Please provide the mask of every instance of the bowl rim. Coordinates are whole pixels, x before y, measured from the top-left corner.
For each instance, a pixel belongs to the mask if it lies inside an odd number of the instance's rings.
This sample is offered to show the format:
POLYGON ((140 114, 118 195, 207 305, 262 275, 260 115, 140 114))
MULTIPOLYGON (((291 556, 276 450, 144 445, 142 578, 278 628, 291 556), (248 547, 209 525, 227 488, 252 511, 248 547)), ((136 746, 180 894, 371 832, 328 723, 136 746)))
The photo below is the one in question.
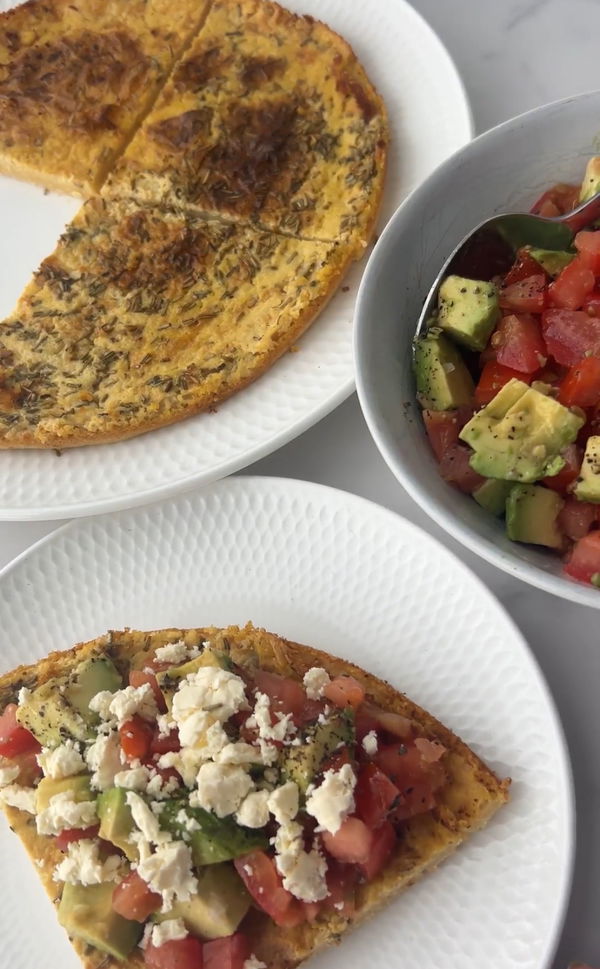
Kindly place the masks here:
POLYGON ((519 126, 533 117, 548 113, 573 103, 595 98, 600 101, 600 88, 566 97, 535 107, 504 121, 480 134, 448 158, 418 185, 398 207, 382 232, 370 256, 361 280, 355 305, 353 332, 356 390, 362 413, 372 438, 387 466, 412 499, 445 531, 464 546, 494 566, 517 579, 564 599, 600 610, 600 591, 562 575, 555 575, 536 565, 523 561, 499 548, 452 512, 439 505, 437 499, 428 493, 405 466, 403 452, 387 441, 369 386, 371 380, 364 362, 372 329, 368 323, 368 306, 375 288, 377 271, 380 263, 388 255, 397 224, 405 211, 419 195, 426 195, 430 184, 444 176, 460 157, 473 151, 479 144, 498 139, 507 131, 519 126))

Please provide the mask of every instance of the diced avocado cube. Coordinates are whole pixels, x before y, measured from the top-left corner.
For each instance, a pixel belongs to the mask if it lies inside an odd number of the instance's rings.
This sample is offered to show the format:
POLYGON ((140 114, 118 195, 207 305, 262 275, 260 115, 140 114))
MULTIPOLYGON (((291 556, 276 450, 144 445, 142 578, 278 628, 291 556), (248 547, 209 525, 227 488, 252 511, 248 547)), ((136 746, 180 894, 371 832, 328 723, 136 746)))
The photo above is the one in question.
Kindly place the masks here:
POLYGON ((472 493, 473 497, 478 503, 483 508, 494 516, 502 516, 505 512, 506 500, 511 489, 514 485, 514 483, 498 479, 489 478, 472 493))
POLYGON ((475 451, 470 461, 470 466, 482 476, 529 483, 558 473, 564 465, 564 460, 560 455, 561 451, 575 439, 584 419, 569 410, 553 398, 527 386, 524 382, 512 378, 499 392, 488 405, 474 415, 458 435, 475 451))
POLYGON ((304 793, 327 758, 337 750, 353 744, 355 735, 353 717, 349 712, 345 712, 324 723, 318 723, 310 729, 302 745, 284 748, 280 765, 283 774, 287 779, 296 783, 300 791, 304 793))
POLYGON ((65 695, 67 680, 61 677, 49 680, 33 689, 28 696, 25 702, 19 705, 17 713, 17 720, 32 733, 43 746, 56 747, 70 737, 83 742, 89 737, 91 730, 90 725, 68 701, 65 695))
POLYGON ((470 279, 450 274, 443 282, 439 289, 437 325, 455 340, 474 350, 483 350, 500 316, 498 289, 494 283, 470 279))
POLYGON ((138 848, 128 840, 134 828, 134 824, 130 808, 126 799, 127 791, 122 788, 110 788, 98 795, 97 804, 97 811, 100 822, 99 837, 110 842, 120 849, 130 861, 138 861, 138 848))
POLYGON ((204 667, 209 667, 227 669, 231 669, 231 663, 228 657, 223 653, 206 646, 201 655, 179 666, 174 666, 158 673, 156 678, 170 710, 173 695, 182 679, 204 667))
POLYGON ((600 503, 600 436, 590 436, 587 441, 585 452, 575 490, 575 495, 579 500, 594 503, 600 503))
POLYGON ((65 691, 66 699, 77 712, 89 723, 96 723, 98 718, 89 708, 90 700, 98 693, 104 691, 113 693, 122 688, 122 677, 110 659, 92 658, 79 665, 69 677, 65 691))
POLYGON ((470 374, 457 348, 437 330, 433 329, 428 332, 426 336, 416 341, 414 349, 414 368, 419 401, 424 408, 437 411, 451 410, 473 402, 474 384, 470 374))
POLYGON ((58 911, 58 920, 71 937, 82 940, 89 945, 119 960, 127 959, 141 938, 143 927, 140 922, 126 919, 112 909, 112 898, 115 884, 111 882, 86 886, 65 883, 58 911))
POLYGON ((600 156, 593 156, 587 163, 585 172, 579 195, 579 202, 584 202, 590 199, 600 191, 600 156))
POLYGON ((518 484, 512 487, 506 502, 506 523, 507 535, 511 540, 559 549, 564 545, 564 538, 557 524, 557 518, 564 504, 563 499, 555 492, 542 486, 518 484))
POLYGON ((159 913, 154 916, 154 921, 160 922, 171 919, 181 918, 190 932, 202 938, 211 939, 225 937, 234 934, 249 909, 251 900, 240 878, 234 868, 228 864, 210 866, 198 874, 198 892, 188 902, 177 901, 171 910, 165 913, 159 913))
POLYGON ((86 773, 58 779, 47 777, 41 779, 36 789, 36 810, 38 814, 48 807, 51 799, 55 795, 67 792, 75 802, 94 801, 96 797, 91 788, 91 775, 86 773))
POLYGON ((215 864, 233 859, 256 849, 265 849, 268 845, 268 839, 262 831, 242 827, 231 817, 219 818, 215 815, 201 808, 192 808, 186 800, 172 800, 165 802, 158 820, 162 829, 171 832, 175 837, 189 842, 194 865, 198 867, 215 864))
POLYGON ((576 253, 570 253, 565 251, 553 250, 532 247, 527 249, 533 260, 534 258, 549 276, 556 277, 574 258, 576 253))

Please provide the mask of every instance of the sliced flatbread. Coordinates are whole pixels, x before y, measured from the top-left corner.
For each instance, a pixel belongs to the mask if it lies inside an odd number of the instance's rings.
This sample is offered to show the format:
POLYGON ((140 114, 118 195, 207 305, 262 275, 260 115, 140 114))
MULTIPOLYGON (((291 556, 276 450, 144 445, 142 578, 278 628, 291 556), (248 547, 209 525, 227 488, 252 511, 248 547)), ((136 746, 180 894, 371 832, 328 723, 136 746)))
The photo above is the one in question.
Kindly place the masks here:
POLYGON ((203 27, 172 74, 151 111, 103 189, 107 196, 131 197, 142 203, 188 206, 308 238, 330 241, 346 240, 359 254, 370 240, 383 189, 388 131, 384 104, 348 44, 327 26, 309 17, 297 16, 267 0, 215 0, 203 27))
POLYGON ((87 196, 97 190, 154 99, 164 79, 202 21, 209 0, 31 0, 0 15, 0 172, 60 191, 87 196))
MULTIPOLYGON (((448 751, 443 757, 449 781, 437 795, 438 805, 429 813, 412 818, 403 824, 403 834, 389 863, 373 881, 358 888, 355 915, 323 914, 314 922, 282 930, 265 915, 254 910, 242 925, 251 938, 252 951, 271 969, 290 969, 323 947, 339 941, 341 935, 367 917, 426 872, 431 870, 475 831, 483 827, 507 799, 509 782, 501 780, 452 732, 394 688, 351 663, 315 649, 292 642, 249 625, 244 628, 171 629, 152 632, 123 631, 111 633, 62 653, 54 653, 34 666, 23 666, 0 678, 0 709, 17 698, 20 687, 32 688, 52 678, 70 672, 81 660, 95 656, 109 656, 124 675, 130 667, 143 668, 149 657, 161 645, 183 639, 188 646, 199 646, 208 641, 214 649, 227 653, 236 664, 249 669, 261 669, 300 679, 312 667, 324 667, 331 676, 346 674, 356 677, 366 690, 368 700, 389 711, 400 713, 414 720, 423 736, 441 742, 448 751)), ((61 886, 51 877, 55 866, 63 857, 52 839, 37 834, 33 816, 15 808, 3 806, 12 830, 19 836, 32 859, 51 899, 57 903, 61 886)), ((124 964, 76 940, 72 941, 86 969, 114 969, 118 966, 141 967, 144 962, 138 950, 124 964)))
POLYGON ((348 250, 334 245, 301 240, 175 212, 139 207, 130 202, 105 202, 97 197, 84 205, 24 292, 14 313, 0 324, 0 447, 65 447, 118 440, 168 424, 212 407, 258 377, 300 336, 337 287, 350 258, 348 250))

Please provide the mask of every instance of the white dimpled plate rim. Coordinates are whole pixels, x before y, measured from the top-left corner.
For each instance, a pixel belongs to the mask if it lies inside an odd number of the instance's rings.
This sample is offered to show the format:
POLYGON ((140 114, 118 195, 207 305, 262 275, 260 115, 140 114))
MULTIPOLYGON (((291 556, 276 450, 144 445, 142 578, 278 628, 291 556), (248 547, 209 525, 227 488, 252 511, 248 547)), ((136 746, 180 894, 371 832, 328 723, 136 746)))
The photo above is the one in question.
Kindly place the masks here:
MULTIPOLYGON (((243 624, 249 620, 282 635, 340 655, 389 680, 463 737, 500 775, 513 777, 512 798, 485 830, 477 834, 450 859, 331 951, 315 958, 314 969, 335 969, 341 957, 349 969, 417 966, 421 969, 544 969, 552 955, 569 891, 573 849, 573 808, 570 769, 561 727, 544 681, 524 641, 495 599, 462 563, 414 525, 365 500, 313 484, 280 479, 240 478, 212 485, 200 493, 144 508, 72 523, 57 530, 4 570, 0 578, 0 668, 4 671, 113 628, 243 624)), ((0 824, 2 871, 19 892, 3 891, 0 926, 5 962, 14 969, 75 969, 79 965, 29 864, 7 826, 0 824)))
MULTIPOLYGON (((353 268, 340 289, 314 325, 298 343, 298 352, 287 354, 256 383, 220 406, 216 414, 205 414, 131 440, 115 444, 66 450, 59 458, 53 451, 9 451, 0 453, 0 520, 41 520, 86 515, 138 505, 187 490, 199 483, 208 483, 249 465, 297 436, 339 405, 354 389, 352 325, 355 298, 367 257, 353 268)), ((436 35, 405 0, 288 0, 288 8, 323 19, 349 41, 386 101, 392 136, 385 195, 378 227, 380 232, 404 197, 447 157, 471 139, 472 125, 467 98, 453 63, 436 35)), ((0 317, 11 312, 24 285, 41 260, 52 251, 64 225, 79 207, 79 201, 54 195, 45 196, 39 188, 0 176, 0 211, 3 215, 0 242, 0 317)), ((11 0, 0 0, 0 11, 15 5, 11 0)))

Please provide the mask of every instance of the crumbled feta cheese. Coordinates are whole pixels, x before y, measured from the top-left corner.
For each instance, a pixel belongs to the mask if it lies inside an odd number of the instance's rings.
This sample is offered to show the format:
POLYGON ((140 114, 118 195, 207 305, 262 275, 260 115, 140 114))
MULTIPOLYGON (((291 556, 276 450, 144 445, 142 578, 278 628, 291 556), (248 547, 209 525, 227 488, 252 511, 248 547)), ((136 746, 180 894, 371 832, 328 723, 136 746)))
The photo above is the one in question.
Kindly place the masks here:
POLYGON ((277 856, 283 856, 296 853, 303 848, 303 830, 301 825, 295 821, 291 821, 278 827, 276 833, 275 837, 271 839, 271 843, 274 847, 277 856))
POLYGON ((308 699, 316 700, 322 697, 325 688, 331 681, 329 676, 325 669, 318 667, 311 667, 304 676, 303 681, 308 699))
POLYGON ((96 801, 74 801, 71 791, 65 791, 51 796, 48 807, 36 815, 36 825, 38 833, 44 835, 59 835, 63 830, 77 828, 88 828, 97 822, 96 801))
POLYGON ((268 801, 268 806, 269 810, 274 816, 279 825, 284 825, 295 818, 299 809, 299 790, 297 784, 290 781, 277 788, 269 794, 268 801))
POLYGON ((200 825, 196 819, 188 815, 185 810, 181 809, 176 816, 176 821, 185 828, 187 832, 192 833, 192 832, 200 829, 200 825))
POLYGON ((242 765, 245 764, 255 764, 260 763, 260 753, 256 746, 242 742, 236 743, 228 743, 213 757, 217 763, 224 764, 242 765))
POLYGON ((83 839, 68 844, 67 855, 55 868, 53 875, 53 880, 76 884, 89 885, 120 880, 122 865, 122 858, 117 854, 110 855, 102 861, 99 854, 100 843, 96 840, 88 839, 83 839))
POLYGON ((242 969, 267 969, 266 964, 262 962, 258 959, 254 953, 252 953, 249 958, 245 960, 242 969))
POLYGON ((208 730, 216 721, 213 715, 205 711, 199 710, 190 714, 178 724, 179 728, 179 738, 182 747, 193 747, 200 744, 205 734, 208 730))
POLYGON ((334 902, 333 906, 336 910, 341 911, 343 910, 345 902, 344 904, 343 900, 335 903, 334 902))
POLYGON ((377 753, 378 745, 377 735, 375 731, 372 730, 363 737, 362 744, 364 750, 369 756, 373 756, 377 753))
POLYGON ((163 901, 161 911, 166 912, 171 909, 176 898, 187 902, 198 890, 198 882, 192 870, 192 858, 190 849, 182 840, 159 845, 154 853, 138 863, 137 872, 153 891, 161 894, 163 901))
POLYGON ((203 667, 188 675, 180 684, 173 698, 172 709, 172 716, 179 729, 180 740, 183 747, 197 744, 215 721, 223 723, 239 710, 247 708, 244 682, 240 677, 228 671, 214 667, 203 667))
POLYGON ((2 765, 0 767, 0 788, 4 787, 12 783, 17 777, 19 773, 19 766, 7 764, 6 766, 2 765))
POLYGON ((285 740, 288 734, 293 734, 296 730, 292 714, 276 714, 276 724, 271 724, 270 698, 265 694, 257 691, 254 709, 252 714, 245 723, 248 728, 257 728, 261 739, 281 742, 285 740))
POLYGON ((159 773, 156 772, 152 773, 146 785, 146 793, 153 798, 160 798, 164 799, 180 787, 179 779, 174 776, 169 778, 165 781, 159 773))
POLYGON ((64 743, 53 749, 44 746, 37 756, 37 761, 45 776, 55 779, 61 779, 79 773, 85 769, 85 764, 80 752, 79 747, 73 740, 66 740, 64 743))
POLYGON ((138 790, 143 791, 147 789, 150 776, 149 769, 145 766, 141 765, 132 769, 121 771, 114 775, 114 786, 128 789, 129 790, 138 790))
POLYGON ((151 944, 156 947, 160 946, 169 941, 187 938, 188 932, 182 918, 176 919, 168 919, 153 926, 151 937, 151 944))
POLYGON ((268 804, 269 792, 265 790, 250 792, 242 802, 236 815, 236 823, 252 829, 264 827, 269 822, 269 809, 268 804))
POLYGON ((193 796, 196 805, 213 812, 220 818, 233 814, 238 810, 242 801, 254 786, 253 781, 245 771, 239 766, 217 764, 212 762, 202 764, 198 772, 197 781, 197 790, 192 793, 190 801, 193 796))
POLYGON ((147 720, 155 720, 158 713, 154 693, 149 683, 145 683, 138 687, 128 686, 112 694, 112 699, 109 706, 110 715, 116 719, 118 726, 121 726, 135 715, 147 720))
POLYGON ((167 737, 176 726, 176 725, 169 713, 164 714, 160 714, 157 718, 158 737, 162 738, 167 737))
POLYGON ((36 810, 36 789, 29 787, 23 787, 17 784, 10 783, 0 789, 0 800, 3 804, 13 807, 31 814, 35 814, 36 810))
POLYGON ((149 922, 145 925, 142 937, 137 945, 144 951, 151 942, 152 932, 154 927, 154 923, 149 922))
POLYGON ((110 709, 114 694, 109 691, 100 691, 89 701, 89 709, 100 717, 100 719, 105 721, 110 720, 111 716, 110 709))
POLYGON ((327 864, 324 858, 317 849, 314 848, 308 853, 304 849, 282 855, 276 855, 276 864, 279 871, 283 876, 283 886, 297 898, 305 902, 316 902, 326 898, 329 893, 326 881, 327 864))
POLYGON ((190 788, 194 786, 199 769, 201 765, 205 760, 206 756, 203 750, 198 748, 183 748, 182 750, 167 752, 158 758, 158 767, 162 769, 169 768, 174 768, 181 776, 186 787, 190 788))
POLYGON ((31 694, 31 690, 25 687, 21 687, 18 693, 18 706, 24 705, 28 700, 31 694))
POLYGON ((184 662, 187 658, 187 647, 183 639, 176 642, 166 644, 156 650, 154 655, 156 660, 160 662, 171 663, 176 664, 184 662))
POLYGON ((135 824, 145 839, 149 842, 159 845, 171 841, 171 836, 168 832, 160 830, 158 821, 155 815, 138 793, 129 790, 126 795, 126 801, 131 810, 132 817, 135 824))
POLYGON ((92 788, 103 791, 110 787, 114 786, 114 777, 122 769, 120 739, 117 732, 113 731, 107 735, 101 735, 85 750, 85 760, 92 773, 91 784, 92 788))
POLYGON ((264 771, 264 780, 269 784, 276 784, 278 780, 279 776, 277 770, 273 768, 269 768, 264 771))
POLYGON ((354 808, 354 798, 353 793, 356 782, 356 777, 352 768, 349 764, 344 764, 339 771, 327 770, 320 785, 316 787, 309 788, 306 809, 307 813, 316 819, 320 828, 334 834, 339 830, 342 822, 354 808))

